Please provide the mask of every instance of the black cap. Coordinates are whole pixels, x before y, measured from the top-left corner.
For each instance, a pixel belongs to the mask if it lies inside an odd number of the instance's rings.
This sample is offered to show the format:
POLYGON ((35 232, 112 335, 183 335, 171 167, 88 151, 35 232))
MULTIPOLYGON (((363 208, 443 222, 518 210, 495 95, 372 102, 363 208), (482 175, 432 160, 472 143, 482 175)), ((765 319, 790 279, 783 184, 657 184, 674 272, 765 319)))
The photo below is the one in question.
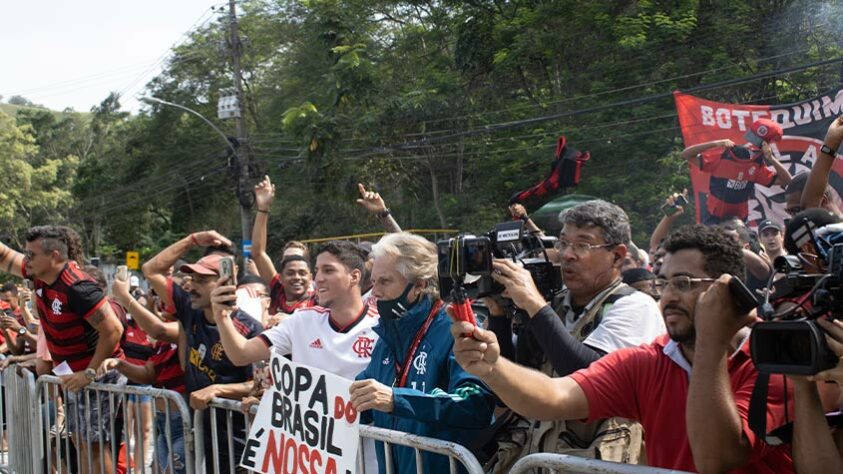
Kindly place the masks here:
POLYGON ((769 219, 765 219, 759 223, 758 228, 758 232, 759 234, 766 229, 770 228, 774 228, 780 232, 782 231, 782 226, 775 222, 769 219))

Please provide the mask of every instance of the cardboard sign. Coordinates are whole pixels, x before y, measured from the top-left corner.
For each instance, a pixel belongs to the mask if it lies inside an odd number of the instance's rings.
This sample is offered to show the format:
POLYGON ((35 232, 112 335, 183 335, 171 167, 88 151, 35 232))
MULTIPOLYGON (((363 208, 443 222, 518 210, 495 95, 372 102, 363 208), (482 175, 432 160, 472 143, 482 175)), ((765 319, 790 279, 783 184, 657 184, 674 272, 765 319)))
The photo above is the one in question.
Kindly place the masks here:
POLYGON ((273 352, 270 363, 273 385, 264 393, 244 451, 240 466, 263 473, 340 474, 351 474, 355 472, 359 441, 359 416, 350 403, 349 389, 351 381, 325 371, 294 363, 282 356, 273 352))

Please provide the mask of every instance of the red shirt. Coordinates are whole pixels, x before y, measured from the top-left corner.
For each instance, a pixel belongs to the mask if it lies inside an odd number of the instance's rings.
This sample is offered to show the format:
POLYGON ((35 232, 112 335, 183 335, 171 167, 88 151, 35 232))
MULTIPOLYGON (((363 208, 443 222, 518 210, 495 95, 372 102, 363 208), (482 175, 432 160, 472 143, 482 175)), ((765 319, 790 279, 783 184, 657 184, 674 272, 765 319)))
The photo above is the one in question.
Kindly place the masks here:
MULTIPOLYGON (((36 301, 40 317, 41 325, 54 365, 58 365, 65 360, 74 372, 86 369, 95 354, 99 333, 86 321, 108 302, 104 293, 91 277, 81 271, 75 263, 68 262, 53 283, 49 284, 39 279, 34 280, 36 301)), ((122 358, 122 351, 118 343, 110 357, 122 358)), ((25 267, 22 263, 21 271, 23 276, 27 278, 25 267)))
MULTIPOLYGON (((754 184, 771 187, 776 178, 776 172, 767 167, 760 154, 750 155, 749 159, 738 159, 731 150, 726 150, 720 155, 709 153, 703 154, 701 158, 701 171, 710 173, 709 192, 706 203, 708 213, 719 218, 738 217, 745 221, 748 215, 748 206, 747 201, 754 196, 754 184)), ((747 153, 739 149, 738 153, 747 153)))
POLYGON ((171 390, 181 393, 185 393, 184 373, 180 365, 178 354, 178 345, 159 341, 154 345, 155 353, 148 359, 153 365, 156 376, 154 386, 171 390))
MULTIPOLYGON (((618 350, 603 357, 590 366, 571 375, 583 390, 588 400, 590 421, 617 416, 639 421, 644 428, 648 461, 650 466, 696 472, 687 433, 686 408, 689 384, 689 374, 662 351, 670 340, 668 335, 662 335, 651 344, 618 350)), ((728 369, 736 405, 741 418, 744 434, 753 448, 748 464, 731 472, 746 473, 778 473, 793 472, 790 445, 770 446, 756 436, 748 426, 749 405, 757 373, 749 353, 749 344, 747 340, 738 352, 729 357, 728 369)), ((788 412, 792 415, 792 392, 785 399, 783 376, 770 376, 768 399, 767 428, 771 430, 785 424, 784 400, 791 400, 788 412)))
POLYGON ((316 305, 312 289, 308 289, 306 297, 291 304, 288 304, 280 277, 280 274, 276 274, 273 278, 270 284, 270 295, 271 301, 269 310, 270 316, 279 312, 291 314, 297 309, 308 308, 312 307, 316 305))

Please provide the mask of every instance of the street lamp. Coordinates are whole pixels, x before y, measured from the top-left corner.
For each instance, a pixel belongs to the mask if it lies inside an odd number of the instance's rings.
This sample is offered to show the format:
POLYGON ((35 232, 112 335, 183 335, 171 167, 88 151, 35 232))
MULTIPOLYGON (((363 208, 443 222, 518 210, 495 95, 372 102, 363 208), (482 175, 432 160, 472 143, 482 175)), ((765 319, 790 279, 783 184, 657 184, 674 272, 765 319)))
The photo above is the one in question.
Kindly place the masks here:
MULTIPOLYGON (((152 97, 144 97, 139 100, 149 103, 156 103, 177 108, 198 117, 220 135, 232 152, 238 167, 242 165, 239 154, 236 147, 235 148, 228 136, 203 115, 196 111, 185 106, 166 101, 152 97)), ((240 189, 238 186, 238 196, 237 196, 241 214, 244 268, 245 268, 245 259, 250 258, 251 244, 251 226, 250 211, 249 207, 240 196, 240 189)))

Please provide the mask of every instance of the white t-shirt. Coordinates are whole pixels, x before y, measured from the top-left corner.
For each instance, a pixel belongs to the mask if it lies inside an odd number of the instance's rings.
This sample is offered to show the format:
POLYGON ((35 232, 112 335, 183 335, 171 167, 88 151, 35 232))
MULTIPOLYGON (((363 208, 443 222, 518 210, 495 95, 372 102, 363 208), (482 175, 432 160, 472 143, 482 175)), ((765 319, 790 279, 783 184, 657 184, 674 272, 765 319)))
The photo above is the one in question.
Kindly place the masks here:
MULTIPOLYGON (((604 314, 601 321, 582 343, 608 353, 626 347, 634 347, 652 342, 655 338, 665 333, 666 329, 663 318, 657 304, 653 298, 639 290, 629 295, 619 298, 604 314)), ((570 331, 575 327, 576 321, 571 318, 569 313, 563 320, 566 329, 570 331)))
MULTIPOLYGON (((367 367, 371 359, 371 355, 379 336, 371 329, 378 324, 379 318, 376 308, 365 304, 363 312, 354 322, 343 328, 337 326, 331 319, 330 309, 318 306, 296 310, 279 324, 263 332, 258 337, 281 354, 292 355, 293 362, 315 367, 352 380, 367 367)), ((378 468, 374 440, 364 439, 365 473, 378 473, 378 468)))

